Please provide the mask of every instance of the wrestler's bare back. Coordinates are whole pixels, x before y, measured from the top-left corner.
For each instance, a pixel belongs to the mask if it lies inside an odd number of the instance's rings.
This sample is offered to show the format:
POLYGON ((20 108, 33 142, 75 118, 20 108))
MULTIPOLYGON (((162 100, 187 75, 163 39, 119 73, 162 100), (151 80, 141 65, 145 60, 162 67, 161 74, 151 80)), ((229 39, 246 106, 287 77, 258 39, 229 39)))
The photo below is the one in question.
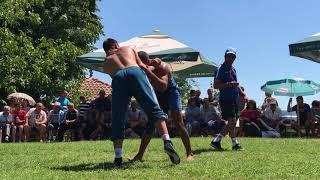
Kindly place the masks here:
POLYGON ((115 75, 118 70, 123 69, 134 66, 138 66, 140 59, 137 59, 137 56, 134 50, 128 47, 120 47, 120 48, 113 50, 113 52, 109 55, 106 58, 103 65, 104 71, 104 72, 108 74, 112 77, 115 75))

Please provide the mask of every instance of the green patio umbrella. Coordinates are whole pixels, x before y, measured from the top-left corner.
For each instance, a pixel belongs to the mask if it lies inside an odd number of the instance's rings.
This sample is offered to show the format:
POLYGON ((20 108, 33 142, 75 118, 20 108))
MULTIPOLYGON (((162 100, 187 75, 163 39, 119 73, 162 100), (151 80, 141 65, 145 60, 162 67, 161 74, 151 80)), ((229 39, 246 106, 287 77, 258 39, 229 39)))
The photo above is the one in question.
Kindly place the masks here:
MULTIPOLYGON (((214 77, 214 72, 217 67, 217 65, 210 60, 206 58, 197 51, 186 45, 173 39, 159 31, 154 31, 154 32, 135 37, 127 41, 120 43, 120 46, 127 46, 131 47, 137 51, 143 51, 148 52, 151 58, 157 57, 170 64, 174 75, 175 75, 181 78, 208 77, 214 77)), ((77 58, 77 63, 81 64, 87 68, 102 72, 103 72, 102 64, 106 56, 102 48, 97 50, 83 55, 77 58)))
MULTIPOLYGON (((319 93, 320 89, 320 84, 310 80, 305 80, 301 78, 295 78, 291 79, 287 78, 287 79, 276 80, 272 81, 267 81, 262 87, 261 85, 261 90, 271 94, 273 94, 277 96, 290 96, 288 97, 300 96, 313 95, 319 93)), ((297 123, 300 124, 299 112, 298 114, 297 112, 297 123)), ((299 111, 299 106, 297 106, 297 111, 299 111)))
POLYGON ((320 63, 320 33, 317 33, 296 43, 290 44, 289 47, 290 54, 291 56, 295 56, 311 60, 312 61, 320 63))
POLYGON ((310 80, 305 80, 301 78, 295 78, 291 79, 287 78, 289 79, 283 79, 279 80, 267 81, 262 87, 261 85, 261 90, 271 94, 273 94, 277 96, 287 96, 291 97, 300 96, 313 95, 319 93, 320 89, 320 84, 310 80))

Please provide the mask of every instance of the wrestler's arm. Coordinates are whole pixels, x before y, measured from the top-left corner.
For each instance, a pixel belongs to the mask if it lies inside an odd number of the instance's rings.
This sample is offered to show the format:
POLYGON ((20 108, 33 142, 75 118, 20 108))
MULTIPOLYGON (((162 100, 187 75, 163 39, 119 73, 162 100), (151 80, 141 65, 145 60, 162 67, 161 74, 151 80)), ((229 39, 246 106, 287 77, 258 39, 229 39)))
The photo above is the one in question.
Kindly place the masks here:
POLYGON ((136 59, 137 65, 144 70, 147 69, 147 66, 142 62, 137 53, 134 49, 132 49, 135 55, 136 59))
POLYGON ((152 80, 152 85, 159 91, 163 92, 167 89, 168 85, 169 77, 170 70, 168 66, 165 66, 163 70, 166 71, 166 75, 163 76, 159 78, 158 76, 157 79, 153 81, 152 80))
POLYGON ((135 50, 133 50, 135 54, 136 58, 136 61, 138 65, 141 69, 143 69, 146 74, 150 79, 152 83, 152 84, 157 90, 161 91, 165 91, 167 89, 168 79, 167 75, 160 78, 155 75, 152 71, 151 68, 149 68, 142 62, 137 53, 135 50))

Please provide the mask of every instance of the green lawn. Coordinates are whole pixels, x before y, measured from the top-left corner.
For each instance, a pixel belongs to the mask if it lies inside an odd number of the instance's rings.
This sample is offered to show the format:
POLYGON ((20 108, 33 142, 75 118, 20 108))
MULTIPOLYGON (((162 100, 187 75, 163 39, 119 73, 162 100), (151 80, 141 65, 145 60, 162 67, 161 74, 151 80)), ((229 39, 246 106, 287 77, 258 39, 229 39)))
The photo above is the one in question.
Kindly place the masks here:
MULTIPOLYGON (((217 152, 209 150, 209 144, 212 138, 192 138, 192 143, 195 155, 193 161, 186 161, 183 146, 180 139, 173 139, 175 146, 182 158, 181 164, 175 166, 170 163, 164 151, 161 139, 153 139, 144 158, 146 161, 132 164, 125 161, 125 166, 121 169, 114 169, 112 163, 114 155, 111 141, 92 141, 59 143, 52 143, 0 144, 0 163, 1 179, 122 179, 126 178, 137 179, 308 179, 318 179, 320 176, 320 139, 257 139, 243 138, 239 140, 246 151, 237 152, 231 151, 231 144, 230 139, 225 138, 222 145, 228 150, 221 152, 217 152)), ((138 148, 139 140, 126 140, 124 146, 124 157, 128 157, 134 155, 138 148)))

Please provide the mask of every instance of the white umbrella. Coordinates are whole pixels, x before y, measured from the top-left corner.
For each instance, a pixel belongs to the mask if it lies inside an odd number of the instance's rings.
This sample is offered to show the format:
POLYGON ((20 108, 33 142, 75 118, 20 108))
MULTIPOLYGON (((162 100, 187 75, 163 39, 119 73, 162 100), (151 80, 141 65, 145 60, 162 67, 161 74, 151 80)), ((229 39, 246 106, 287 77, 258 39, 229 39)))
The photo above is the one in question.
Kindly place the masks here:
MULTIPOLYGON (((167 35, 160 32, 158 30, 154 31, 154 32, 132 38, 124 42, 120 43, 120 46, 129 46, 137 51, 144 51, 148 53, 151 58, 157 57, 170 64, 174 73, 178 76, 182 78, 201 77, 211 77, 214 75, 213 73, 217 66, 213 62, 206 58, 197 51, 191 48, 184 44, 173 39, 167 35)), ((106 55, 103 49, 98 49, 98 50, 79 56, 77 62, 83 65, 88 68, 103 72, 102 63, 104 60, 106 55)))
POLYGON ((8 99, 15 98, 19 99, 17 100, 21 100, 25 99, 28 100, 29 104, 32 106, 34 106, 36 104, 34 99, 30 96, 24 93, 13 93, 9 95, 8 94, 8 99))

